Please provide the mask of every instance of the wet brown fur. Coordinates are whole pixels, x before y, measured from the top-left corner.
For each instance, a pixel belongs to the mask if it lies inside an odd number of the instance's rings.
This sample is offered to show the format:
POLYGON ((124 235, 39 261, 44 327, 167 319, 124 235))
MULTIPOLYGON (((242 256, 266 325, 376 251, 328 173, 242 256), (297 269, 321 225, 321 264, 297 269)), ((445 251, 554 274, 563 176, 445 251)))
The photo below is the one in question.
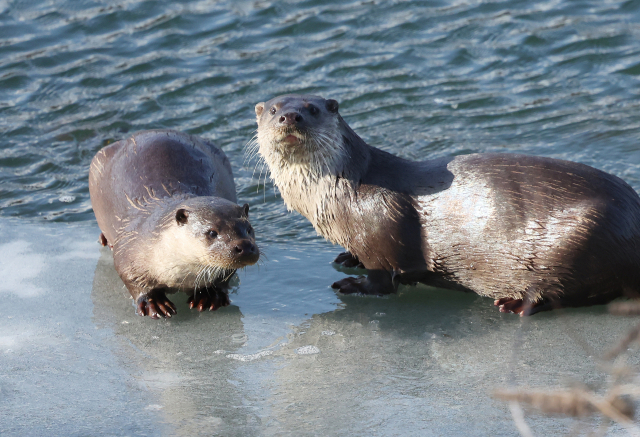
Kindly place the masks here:
POLYGON ((384 294, 393 292, 399 283, 421 282, 441 287, 469 290, 495 299, 501 310, 527 314, 557 306, 576 306, 604 303, 624 294, 632 294, 640 291, 640 199, 633 189, 619 178, 579 163, 540 157, 511 154, 476 154, 416 162, 403 159, 367 145, 339 115, 337 102, 314 96, 286 95, 256 105, 258 128, 256 148, 271 170, 271 175, 289 209, 296 210, 309 219, 319 234, 348 250, 370 271, 368 278, 347 278, 333 285, 345 293, 384 294), (298 142, 284 139, 293 133, 299 137, 298 142))
POLYGON ((132 296, 139 305, 138 312, 148 312, 144 302, 154 298, 165 306, 173 305, 163 295, 182 290, 196 298, 198 289, 215 296, 208 299, 201 296, 200 303, 214 306, 229 303, 223 286, 237 269, 256 262, 259 254, 248 218, 248 206, 241 207, 236 204, 235 186, 229 162, 223 152, 207 140, 172 130, 155 130, 136 133, 127 139, 107 146, 98 152, 91 163, 89 181, 92 204, 101 232, 101 244, 112 246, 115 267, 132 296), (236 247, 254 248, 254 254, 239 253, 236 247), (219 234, 213 239, 208 232, 213 229, 219 234))

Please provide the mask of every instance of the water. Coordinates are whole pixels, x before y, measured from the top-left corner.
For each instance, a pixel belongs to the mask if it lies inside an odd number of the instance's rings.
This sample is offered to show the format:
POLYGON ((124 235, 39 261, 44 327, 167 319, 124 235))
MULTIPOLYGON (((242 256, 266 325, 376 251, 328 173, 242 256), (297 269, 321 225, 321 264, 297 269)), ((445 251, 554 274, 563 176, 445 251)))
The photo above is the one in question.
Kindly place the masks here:
POLYGON ((0 215, 61 221, 93 221, 86 180, 90 158, 104 145, 140 129, 173 128, 212 138, 228 153, 235 171, 240 197, 264 213, 262 238, 298 236, 313 239, 311 228, 293 215, 282 218, 282 202, 274 197, 270 184, 263 190, 255 163, 244 164, 243 148, 255 130, 254 104, 286 92, 308 92, 339 100, 343 116, 359 134, 374 145, 406 157, 420 159, 480 151, 524 152, 581 161, 621 176, 635 188, 640 189, 638 142, 640 123, 638 78, 640 74, 640 5, 636 2, 569 1, 431 2, 260 1, 250 2, 117 2, 7 1, 0 2, 0 178, 0 215), (72 195, 71 203, 59 200, 72 195))
MULTIPOLYGON (((602 386, 608 378, 572 336, 568 342, 567 326, 575 327, 600 353, 632 323, 605 315, 602 307, 539 315, 527 322, 496 313, 487 299, 422 287, 402 289, 400 296, 376 299, 337 296, 327 285, 344 276, 328 263, 339 250, 322 240, 300 215, 287 212, 261 164, 246 159, 244 148, 255 132, 254 104, 288 92, 312 93, 339 100, 341 115, 368 143, 412 160, 475 152, 521 152, 583 162, 620 176, 640 192, 640 1, 218 1, 0 1, 0 231, 3 310, 0 314, 0 435, 198 435, 299 435, 319 433, 366 435, 435 435, 452 434, 513 435, 516 431, 507 407, 487 395, 497 385, 511 383, 546 386, 569 379, 602 386), (226 153, 233 166, 240 203, 249 202, 259 243, 269 258, 242 273, 230 308, 206 315, 193 315, 178 297, 179 318, 159 323, 135 317, 105 254, 94 243, 98 232, 90 205, 87 183, 89 162, 98 149, 133 132, 153 128, 173 128, 213 139, 226 153)), ((531 425, 540 434, 569 430, 571 420, 538 418, 531 425)))

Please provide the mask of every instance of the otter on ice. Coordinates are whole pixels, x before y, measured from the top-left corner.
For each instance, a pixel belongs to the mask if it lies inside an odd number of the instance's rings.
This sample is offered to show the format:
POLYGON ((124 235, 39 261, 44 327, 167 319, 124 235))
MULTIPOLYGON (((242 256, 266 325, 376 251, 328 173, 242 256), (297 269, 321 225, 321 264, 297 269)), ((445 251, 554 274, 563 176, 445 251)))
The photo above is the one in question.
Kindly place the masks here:
POLYGON ((339 115, 337 101, 309 95, 284 95, 255 106, 258 128, 256 148, 270 168, 271 175, 288 208, 304 215, 320 235, 349 251, 338 256, 336 262, 351 266, 361 265, 370 271, 367 276, 345 278, 333 284, 340 292, 382 295, 395 292, 399 284, 423 283, 440 287, 471 291, 494 299, 500 311, 526 315, 560 306, 579 306, 605 303, 622 295, 633 295, 640 290, 640 199, 634 190, 619 178, 585 165, 556 159, 512 154, 475 154, 415 162, 400 158, 366 144, 339 115))
POLYGON ((253 230, 248 220, 249 205, 240 206, 236 204, 236 192, 229 161, 222 151, 207 140, 172 130, 151 130, 137 133, 125 140, 119 141, 100 150, 92 160, 89 177, 89 186, 92 205, 101 233, 99 242, 112 248, 115 268, 135 301, 137 314, 154 318, 169 317, 176 313, 176 308, 166 295, 181 290, 188 294, 190 308, 214 310, 230 303, 227 295, 228 281, 237 269, 256 263, 259 257, 253 230))

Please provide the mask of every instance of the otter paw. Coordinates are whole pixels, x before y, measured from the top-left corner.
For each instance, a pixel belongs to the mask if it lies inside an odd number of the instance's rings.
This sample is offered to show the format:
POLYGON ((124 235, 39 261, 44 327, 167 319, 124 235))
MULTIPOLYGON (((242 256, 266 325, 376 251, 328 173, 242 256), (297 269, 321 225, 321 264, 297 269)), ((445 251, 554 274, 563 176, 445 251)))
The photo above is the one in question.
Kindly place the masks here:
POLYGON ((359 277, 349 277, 333 283, 331 287, 338 290, 341 294, 359 294, 380 296, 390 294, 393 290, 389 291, 384 289, 384 287, 380 286, 374 282, 370 281, 366 276, 361 276, 359 277))
POLYGON ((170 318, 177 313, 175 306, 166 296, 165 292, 155 291, 139 297, 137 303, 137 308, 136 313, 141 316, 148 316, 154 319, 158 319, 161 317, 166 318, 166 317, 170 318))
POLYGON ((364 266, 360 260, 349 252, 343 252, 336 257, 333 262, 347 268, 364 268, 364 266))
POLYGON ((521 316, 525 316, 530 315, 536 312, 534 309, 537 305, 530 302, 525 302, 521 299, 506 298, 502 298, 494 301, 494 306, 498 306, 500 312, 507 313, 513 313, 518 314, 521 316))
POLYGON ((101 233, 98 239, 99 245, 100 243, 103 247, 108 246, 112 251, 113 249, 113 245, 110 243, 108 241, 105 235, 101 231, 101 233))
POLYGON ((196 290, 194 294, 188 300, 189 308, 191 309, 195 308, 201 312, 207 309, 211 311, 217 310, 218 308, 230 305, 230 301, 227 293, 224 291, 216 289, 205 289, 203 290, 196 290))

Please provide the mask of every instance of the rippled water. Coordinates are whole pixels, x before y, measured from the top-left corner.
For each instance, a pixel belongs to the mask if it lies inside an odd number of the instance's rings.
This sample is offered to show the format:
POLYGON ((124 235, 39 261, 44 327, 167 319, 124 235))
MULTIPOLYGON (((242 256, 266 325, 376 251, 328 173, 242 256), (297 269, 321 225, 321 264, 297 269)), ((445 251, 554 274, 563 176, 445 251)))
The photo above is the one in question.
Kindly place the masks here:
POLYGON ((421 2, 343 1, 194 1, 186 2, 120 1, 105 2, 0 0, 0 215, 63 221, 93 221, 87 186, 89 160, 102 146, 143 128, 173 128, 212 138, 226 151, 233 164, 241 201, 248 201, 260 214, 257 224, 263 238, 316 238, 310 226, 294 214, 287 214, 272 188, 255 162, 245 162, 244 147, 255 129, 254 104, 286 92, 314 93, 339 100, 343 117, 371 144, 413 159, 481 151, 523 152, 576 160, 615 173, 640 190, 640 81, 640 4, 636 1, 461 1, 421 2))

